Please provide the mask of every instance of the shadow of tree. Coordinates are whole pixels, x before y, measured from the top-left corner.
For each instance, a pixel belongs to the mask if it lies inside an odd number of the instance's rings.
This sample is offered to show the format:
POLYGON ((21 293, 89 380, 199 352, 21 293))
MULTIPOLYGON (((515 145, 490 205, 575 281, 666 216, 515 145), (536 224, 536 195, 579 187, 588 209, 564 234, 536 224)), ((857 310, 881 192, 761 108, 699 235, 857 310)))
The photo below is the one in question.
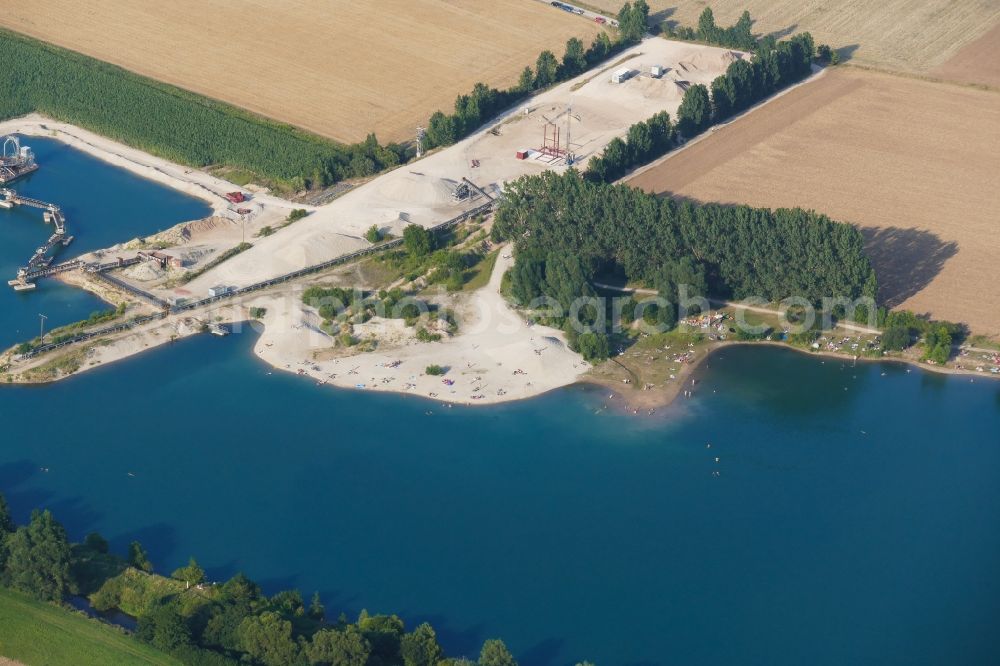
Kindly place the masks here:
POLYGON ((852 44, 844 46, 835 49, 839 57, 841 63, 846 62, 851 59, 860 46, 859 44, 852 44))
POLYGON ((182 559, 175 554, 177 543, 176 529, 171 525, 161 522, 146 527, 128 531, 107 537, 113 552, 124 554, 128 552, 129 544, 133 541, 138 541, 147 552, 157 572, 167 575, 177 566, 185 565, 190 554, 184 554, 182 559))
POLYGON ((667 22, 667 27, 674 30, 678 25, 678 21, 667 21, 676 11, 677 7, 670 7, 651 13, 649 16, 648 24, 651 26, 659 26, 665 22, 667 22))
POLYGON ((798 26, 797 24, 791 24, 791 25, 769 33, 768 32, 766 36, 772 37, 776 40, 780 40, 783 38, 790 36, 797 30, 798 26))
POLYGON ((519 663, 529 666, 555 666, 556 661, 559 657, 565 642, 563 639, 550 638, 541 641, 520 654, 518 658, 519 663))
POLYGON ((861 229, 866 247, 879 281, 879 300, 889 307, 896 307, 925 288, 940 272, 947 261, 957 253, 958 245, 954 242, 944 242, 938 235, 927 231, 894 227, 882 228, 865 227, 861 229))
POLYGON ((483 642, 487 638, 485 626, 480 623, 474 624, 463 629, 455 626, 454 619, 440 614, 426 614, 415 613, 402 615, 410 629, 424 622, 431 624, 435 630, 440 642, 449 654, 466 656, 472 658, 478 655, 483 642))

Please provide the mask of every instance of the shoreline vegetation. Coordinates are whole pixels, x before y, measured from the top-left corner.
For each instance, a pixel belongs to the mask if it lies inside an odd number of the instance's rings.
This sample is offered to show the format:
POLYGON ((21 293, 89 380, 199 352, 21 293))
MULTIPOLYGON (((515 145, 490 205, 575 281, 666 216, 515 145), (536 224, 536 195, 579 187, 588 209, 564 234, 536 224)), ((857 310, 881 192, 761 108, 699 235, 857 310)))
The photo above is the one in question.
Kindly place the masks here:
MULTIPOLYGON (((133 540, 125 557, 111 553, 108 542, 97 533, 89 533, 81 543, 70 542, 67 532, 49 510, 34 510, 27 525, 16 525, 4 497, 0 493, 0 615, 30 613, 59 631, 45 652, 47 660, 76 646, 81 663, 183 663, 193 666, 234 666, 248 663, 263 666, 300 666, 334 664, 346 666, 377 666, 404 663, 408 666, 517 666, 517 662, 500 639, 486 639, 477 660, 446 656, 431 625, 425 622, 408 631, 401 617, 361 611, 356 621, 328 613, 317 592, 308 603, 295 588, 267 596, 256 583, 239 572, 224 583, 209 582, 194 558, 168 576, 156 574, 142 544, 133 540), (72 596, 85 598, 96 613, 119 611, 137 619, 135 633, 127 634, 94 619, 83 619, 65 603, 72 596)), ((15 633, 0 646, 11 657, 23 659, 39 656, 39 647, 31 638, 42 632, 36 624, 3 625, 15 633)))

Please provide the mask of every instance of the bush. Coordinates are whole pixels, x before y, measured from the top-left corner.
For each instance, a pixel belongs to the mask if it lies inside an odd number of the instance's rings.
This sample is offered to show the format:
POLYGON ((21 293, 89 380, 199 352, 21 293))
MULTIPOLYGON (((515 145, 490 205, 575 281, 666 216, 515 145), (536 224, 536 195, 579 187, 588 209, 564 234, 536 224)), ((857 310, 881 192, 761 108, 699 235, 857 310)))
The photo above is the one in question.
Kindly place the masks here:
POLYGON ((909 329, 904 326, 895 326, 885 330, 882 337, 881 348, 887 351, 900 351, 909 347, 912 343, 912 338, 909 329))
POLYGON ((383 236, 378 226, 379 225, 373 225, 366 231, 365 236, 366 240, 373 244, 379 243, 383 238, 383 236))
POLYGON ((404 245, 408 253, 413 257, 422 257, 428 255, 434 248, 434 240, 433 235, 430 231, 419 225, 411 224, 404 229, 403 238, 404 245))
POLYGON ((434 364, 428 365, 425 369, 425 374, 432 376, 440 376, 446 374, 447 369, 439 365, 434 364))
POLYGON ((427 329, 423 328, 418 328, 416 335, 417 339, 422 342, 433 342, 440 341, 442 336, 437 333, 430 333, 427 329))
POLYGON ((609 355, 609 344, 607 335, 603 333, 587 332, 578 336, 576 341, 579 351, 585 360, 590 362, 601 361, 607 359, 609 355))

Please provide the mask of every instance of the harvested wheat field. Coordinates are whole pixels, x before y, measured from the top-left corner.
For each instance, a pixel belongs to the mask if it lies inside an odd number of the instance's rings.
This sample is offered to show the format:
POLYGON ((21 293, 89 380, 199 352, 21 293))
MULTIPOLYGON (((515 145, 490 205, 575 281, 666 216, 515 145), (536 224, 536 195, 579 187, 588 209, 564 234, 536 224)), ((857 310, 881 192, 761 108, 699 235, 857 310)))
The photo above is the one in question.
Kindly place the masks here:
POLYGON ((567 39, 576 35, 588 45, 600 26, 538 2, 521 0, 381 0, 372 3, 349 0, 172 0, 168 2, 122 2, 114 0, 5 0, 0 25, 158 79, 342 141, 358 141, 374 130, 382 140, 406 140, 438 109, 450 111, 457 95, 468 92, 477 81, 505 88, 515 82, 526 64, 533 64, 539 52, 549 48, 560 57, 567 39))
MULTIPOLYGON (((974 40, 1000 21, 1000 4, 994 0, 853 0, 846 2, 830 2, 826 0, 648 0, 654 18, 696 28, 699 16, 707 5, 712 8, 718 25, 727 26, 735 22, 744 10, 748 10, 755 21, 754 32, 762 34, 775 33, 780 36, 793 32, 810 31, 819 43, 828 43, 859 64, 915 73, 924 73, 942 64, 963 45, 974 40)), ((617 0, 589 0, 591 4, 616 12, 621 3, 617 0)))
POLYGON ((988 86, 1000 89, 1000 22, 995 27, 979 38, 963 47, 943 65, 933 70, 930 74, 944 79, 984 86, 988 86))
POLYGON ((1000 154, 1000 93, 843 67, 835 69, 723 127, 631 179, 629 183, 655 193, 670 193, 703 201, 750 204, 754 206, 811 208, 863 228, 881 285, 881 296, 887 303, 950 320, 967 322, 977 334, 1000 335, 1000 174, 996 155, 1000 154))

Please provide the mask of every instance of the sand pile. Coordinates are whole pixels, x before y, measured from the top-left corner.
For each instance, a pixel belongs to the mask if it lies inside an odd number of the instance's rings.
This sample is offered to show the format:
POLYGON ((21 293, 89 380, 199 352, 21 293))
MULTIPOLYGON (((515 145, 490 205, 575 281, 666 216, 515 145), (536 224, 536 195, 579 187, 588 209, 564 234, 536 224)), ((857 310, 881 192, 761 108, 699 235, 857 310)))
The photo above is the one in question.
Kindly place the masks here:
POLYGON ((177 224, 173 227, 148 238, 146 242, 156 244, 177 245, 187 243, 194 239, 203 238, 220 229, 232 227, 235 223, 221 216, 213 216, 199 220, 177 224))
POLYGON ((378 196, 388 201, 394 201, 405 202, 411 205, 416 201, 425 206, 435 206, 447 204, 453 202, 452 193, 457 185, 457 181, 431 176, 421 176, 408 171, 392 178, 386 178, 377 191, 378 196))
POLYGON ((187 240, 196 240, 207 237, 220 230, 225 231, 230 230, 239 223, 221 216, 213 216, 185 224, 182 232, 187 235, 187 240))
POLYGON ((739 53, 732 51, 728 51, 721 54, 720 59, 721 66, 726 67, 734 62, 741 59, 741 55, 739 53))
POLYGON ((683 92, 673 80, 666 78, 655 79, 649 76, 640 76, 632 79, 627 82, 628 87, 642 95, 645 99, 668 100, 681 97, 683 92))
POLYGON ((138 281, 145 282, 157 280, 162 278, 167 274, 155 261, 146 261, 123 270, 123 274, 126 278, 138 281))

